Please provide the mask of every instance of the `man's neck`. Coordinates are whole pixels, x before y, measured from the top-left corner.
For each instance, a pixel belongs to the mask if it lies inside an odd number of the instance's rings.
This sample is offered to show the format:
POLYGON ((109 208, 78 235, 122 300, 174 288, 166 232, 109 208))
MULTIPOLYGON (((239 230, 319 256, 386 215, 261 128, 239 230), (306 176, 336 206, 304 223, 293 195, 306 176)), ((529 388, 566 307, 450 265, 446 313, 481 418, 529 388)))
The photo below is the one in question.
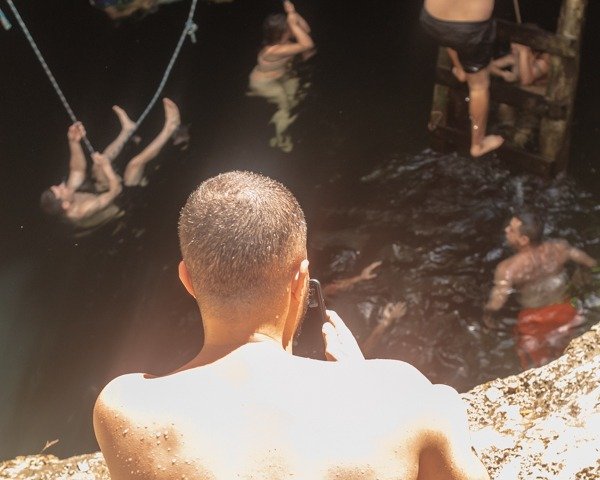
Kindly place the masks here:
POLYGON ((221 341, 210 337, 206 338, 203 346, 201 350, 195 358, 177 370, 180 371, 211 364, 219 360, 244 347, 255 348, 268 349, 272 351, 279 351, 283 353, 287 353, 283 347, 281 339, 273 335, 261 332, 254 332, 244 340, 230 341, 221 341))

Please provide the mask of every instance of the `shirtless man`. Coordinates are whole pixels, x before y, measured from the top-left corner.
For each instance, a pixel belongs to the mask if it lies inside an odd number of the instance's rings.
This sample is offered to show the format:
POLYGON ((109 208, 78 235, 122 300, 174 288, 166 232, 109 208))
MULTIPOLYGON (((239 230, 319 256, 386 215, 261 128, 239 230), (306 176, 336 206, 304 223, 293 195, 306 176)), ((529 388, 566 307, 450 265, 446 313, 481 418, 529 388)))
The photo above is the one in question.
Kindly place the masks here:
POLYGON ((290 478, 320 480, 337 478, 370 479, 489 479, 486 471, 471 449, 465 407, 454 389, 430 383, 419 371, 404 362, 389 360, 365 360, 353 336, 336 313, 328 310, 329 321, 322 326, 327 362, 294 356, 291 350, 294 337, 305 313, 309 278, 304 214, 294 197, 281 183, 251 172, 230 172, 205 180, 189 198, 178 221, 183 260, 179 265, 179 276, 186 290, 195 298, 203 318, 204 346, 196 357, 173 373, 158 378, 147 374, 129 374, 116 378, 103 389, 94 408, 94 430, 113 479, 269 479, 290 478))
POLYGON ((569 302, 567 296, 568 277, 564 266, 570 261, 591 268, 598 264, 595 260, 582 251, 570 245, 564 240, 553 240, 542 242, 543 223, 538 216, 531 212, 524 211, 514 216, 505 229, 506 239, 509 245, 517 251, 515 255, 501 262, 496 268, 493 288, 485 308, 485 322, 490 325, 492 313, 498 311, 504 304, 512 291, 518 291, 520 304, 525 308, 519 313, 516 331, 518 338, 517 347, 522 366, 526 366, 532 361, 536 367, 551 360, 545 341, 552 339, 555 334, 563 334, 581 322, 576 310, 569 302))
POLYGON ((487 122, 489 109, 489 65, 492 58, 492 52, 495 35, 495 25, 491 17, 494 6, 494 0, 425 0, 420 19, 423 28, 442 45, 448 48, 449 55, 454 65, 453 74, 462 82, 467 82, 469 89, 469 111, 471 119, 471 143, 470 152, 473 157, 481 156, 500 147, 504 141, 502 137, 497 135, 486 135, 487 122))
MULTIPOLYGON (((120 211, 113 202, 122 191, 121 179, 115 174, 111 163, 118 155, 134 129, 135 124, 120 107, 114 105, 113 110, 121 123, 121 130, 118 136, 101 154, 96 152, 92 155, 93 165, 91 177, 95 185, 87 185, 89 191, 83 191, 87 167, 85 155, 80 142, 86 135, 85 128, 79 121, 69 127, 68 136, 70 153, 69 172, 67 180, 44 191, 41 196, 40 201, 42 210, 51 215, 59 215, 78 226, 87 227, 96 225, 107 219, 115 216, 120 211)), ((124 174, 123 182, 126 187, 141 185, 144 179, 143 175, 146 164, 155 157, 180 125, 180 115, 176 104, 165 97, 163 103, 165 114, 165 121, 162 131, 144 150, 129 161, 124 174)))

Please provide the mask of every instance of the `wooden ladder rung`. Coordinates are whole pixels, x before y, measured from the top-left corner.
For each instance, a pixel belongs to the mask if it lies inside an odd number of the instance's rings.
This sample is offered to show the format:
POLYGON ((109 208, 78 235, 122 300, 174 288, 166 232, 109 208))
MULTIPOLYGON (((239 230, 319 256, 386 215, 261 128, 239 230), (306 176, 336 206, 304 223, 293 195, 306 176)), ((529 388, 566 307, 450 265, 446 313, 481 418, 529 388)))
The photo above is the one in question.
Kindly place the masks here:
MULTIPOLYGON (((568 110, 567 105, 550 102, 543 93, 534 90, 530 88, 523 88, 516 84, 507 83, 500 79, 493 79, 490 88, 490 94, 491 98, 494 102, 503 103, 514 106, 530 105, 530 109, 534 111, 537 115, 542 115, 554 119, 566 119, 568 110)), ((467 97, 468 93, 468 89, 465 83, 459 82, 453 74, 450 68, 438 66, 436 70, 436 83, 463 92, 467 97)))
MULTIPOLYGON (((502 160, 512 167, 517 167, 542 176, 551 176, 555 174, 556 167, 556 163, 540 154, 532 153, 507 142, 505 142, 496 152, 502 160)), ((470 143, 470 137, 469 133, 455 128, 439 125, 436 129, 432 131, 432 134, 441 139, 457 145, 463 146, 468 150, 470 143)))
POLYGON ((576 58, 578 54, 578 43, 576 39, 555 34, 532 26, 515 24, 515 23, 497 19, 497 39, 501 41, 521 43, 530 47, 535 50, 541 51, 566 58, 576 58))

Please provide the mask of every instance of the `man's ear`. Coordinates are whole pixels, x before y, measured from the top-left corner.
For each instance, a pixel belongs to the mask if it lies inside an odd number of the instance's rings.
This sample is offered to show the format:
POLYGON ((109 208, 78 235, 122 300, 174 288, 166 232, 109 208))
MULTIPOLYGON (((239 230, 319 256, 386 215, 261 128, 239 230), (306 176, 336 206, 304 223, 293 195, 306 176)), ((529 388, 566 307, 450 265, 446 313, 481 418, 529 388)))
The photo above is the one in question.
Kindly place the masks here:
POLYGON ((195 292, 193 286, 189 272, 183 260, 181 260, 178 267, 179 278, 181 282, 187 291, 192 297, 196 298, 195 292))
POLYGON ((308 269, 309 262, 306 258, 300 262, 299 268, 294 273, 291 281, 289 285, 290 289, 290 294, 287 315, 284 326, 284 330, 282 334, 282 344, 285 350, 291 352, 292 346, 292 341, 298 327, 300 320, 301 313, 303 308, 302 301, 304 297, 304 289, 307 285, 308 269))
POLYGON ((301 261, 301 262, 297 270, 294 275, 291 286, 291 294, 297 301, 301 301, 303 297, 303 292, 306 285, 306 277, 308 276, 308 272, 309 260, 305 259, 301 261))

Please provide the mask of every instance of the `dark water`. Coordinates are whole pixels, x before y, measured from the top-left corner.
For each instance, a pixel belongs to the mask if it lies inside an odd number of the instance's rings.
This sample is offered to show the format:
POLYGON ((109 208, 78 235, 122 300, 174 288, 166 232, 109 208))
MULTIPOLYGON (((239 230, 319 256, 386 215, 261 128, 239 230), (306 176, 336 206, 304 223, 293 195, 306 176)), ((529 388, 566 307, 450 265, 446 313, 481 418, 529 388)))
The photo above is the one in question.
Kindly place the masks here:
MULTIPOLYGON (((0 458, 40 451, 46 440, 61 439, 51 452, 63 456, 97 449, 91 427, 91 410, 98 391, 115 375, 132 371, 167 372, 195 354, 203 341, 197 310, 177 282, 177 212, 194 186, 212 174, 234 168, 253 169, 279 179, 291 187, 308 213, 312 269, 324 280, 355 273, 375 259, 384 259, 379 278, 332 302, 362 338, 376 320, 371 310, 386 301, 406 300, 410 311, 387 337, 380 354, 412 361, 432 380, 447 382, 462 390, 487 379, 519 371, 509 327, 516 307, 510 303, 498 332, 486 333, 480 328, 481 306, 487 294, 494 265, 508 254, 502 244, 502 224, 520 202, 543 203, 549 213, 548 235, 565 238, 599 258, 598 136, 600 98, 596 86, 600 40, 591 26, 600 19, 600 5, 590 2, 569 175, 552 183, 508 172, 496 159, 477 161, 428 151, 426 129, 436 48, 420 31, 416 20, 421 2, 371 1, 361 6, 340 0, 296 4, 312 25, 319 51, 307 69, 313 85, 291 131, 296 146, 290 155, 269 148, 271 107, 244 94, 260 40, 259 24, 280 2, 239 0, 223 5, 198 4, 198 44, 185 47, 164 93, 179 104, 184 123, 191 123, 192 143, 188 152, 167 148, 149 169, 150 185, 133 199, 127 216, 87 236, 75 239, 67 229, 43 217, 37 206, 40 191, 67 174, 66 128, 69 122, 20 31, 0 32, 2 75, 0 95, 0 136, 2 223, 0 285, 0 458)), ((106 146, 118 129, 109 106, 119 103, 134 117, 143 110, 166 65, 186 14, 187 4, 175 4, 141 22, 114 28, 83 0, 55 0, 44 2, 17 2, 64 91, 83 122, 96 149, 106 146)), ((537 1, 522 5, 524 17, 551 28, 558 2, 537 1)), ((157 132, 163 117, 156 108, 139 132, 147 140, 157 132)), ((498 14, 509 16, 512 2, 498 2, 498 14)), ((589 307, 596 297, 587 295, 589 307)))

